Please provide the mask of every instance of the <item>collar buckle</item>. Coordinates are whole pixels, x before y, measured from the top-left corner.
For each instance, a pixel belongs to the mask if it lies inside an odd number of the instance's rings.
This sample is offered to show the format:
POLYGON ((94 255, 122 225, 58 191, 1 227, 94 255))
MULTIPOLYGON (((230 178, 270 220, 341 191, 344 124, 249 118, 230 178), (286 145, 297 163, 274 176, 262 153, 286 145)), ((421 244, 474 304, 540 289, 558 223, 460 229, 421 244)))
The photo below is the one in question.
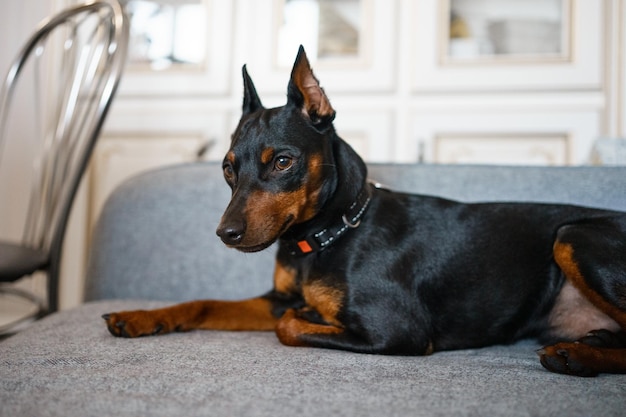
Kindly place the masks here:
POLYGON ((358 228, 361 222, 361 218, 357 219, 354 223, 352 223, 347 219, 345 214, 343 215, 342 216, 342 220, 344 224, 350 228, 358 228))

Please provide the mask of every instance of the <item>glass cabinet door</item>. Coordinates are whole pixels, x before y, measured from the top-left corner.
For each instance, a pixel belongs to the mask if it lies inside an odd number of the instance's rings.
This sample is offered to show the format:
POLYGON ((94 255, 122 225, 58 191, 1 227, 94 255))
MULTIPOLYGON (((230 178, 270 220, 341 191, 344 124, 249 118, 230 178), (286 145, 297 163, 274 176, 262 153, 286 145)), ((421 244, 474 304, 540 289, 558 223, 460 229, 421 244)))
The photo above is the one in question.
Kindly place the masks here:
POLYGON ((181 95, 191 96, 205 94, 226 94, 229 89, 229 66, 232 47, 229 39, 225 40, 223 34, 232 32, 233 2, 214 0, 123 0, 131 22, 129 50, 129 63, 121 84, 120 95, 181 95))
POLYGON ((196 66, 206 65, 207 55, 206 43, 207 37, 206 5, 200 0, 174 1, 137 0, 126 0, 125 5, 131 21, 130 29, 129 60, 131 67, 146 67, 153 70, 167 70, 173 67, 196 66))
POLYGON ((391 29, 395 27, 397 0, 242 0, 239 27, 245 27, 250 33, 242 50, 251 75, 264 81, 256 86, 264 93, 283 93, 299 46, 303 45, 311 63, 317 71, 325 73, 322 82, 325 88, 336 93, 356 91, 390 91, 395 84, 394 73, 396 31, 391 29))
POLYGON ((532 60, 536 61, 551 60, 570 60, 571 16, 571 2, 563 0, 450 0, 445 2, 443 29, 446 33, 441 37, 445 44, 441 49, 443 62, 467 62, 491 60, 532 60))
POLYGON ((307 55, 310 61, 347 60, 359 59, 362 52, 362 40, 364 28, 364 0, 285 0, 282 11, 283 18, 277 30, 277 64, 281 67, 290 67, 293 63, 293 54, 302 43, 307 50, 307 55))
POLYGON ((566 0, 422 0, 412 3, 411 17, 414 23, 413 48, 413 89, 417 92, 457 92, 524 91, 547 91, 600 89, 602 85, 603 34, 603 25, 606 3, 601 1, 566 0), (423 42, 424 39, 436 39, 436 42, 423 42))

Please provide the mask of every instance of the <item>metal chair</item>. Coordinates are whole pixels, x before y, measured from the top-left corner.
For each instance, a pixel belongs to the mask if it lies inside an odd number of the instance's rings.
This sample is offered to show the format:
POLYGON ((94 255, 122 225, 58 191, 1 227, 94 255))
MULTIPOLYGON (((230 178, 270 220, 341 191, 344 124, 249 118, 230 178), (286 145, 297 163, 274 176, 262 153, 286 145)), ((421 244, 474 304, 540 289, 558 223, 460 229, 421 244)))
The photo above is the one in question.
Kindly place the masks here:
POLYGON ((0 240, 0 294, 24 298, 35 305, 36 311, 0 328, 0 334, 10 332, 26 320, 30 320, 58 310, 59 278, 62 248, 69 215, 79 185, 119 82, 127 54, 129 23, 122 6, 117 0, 89 2, 69 8, 43 21, 24 46, 10 67, 0 94, 0 181, 0 207, 10 220, 10 229, 0 240), (47 273, 47 294, 37 296, 35 291, 28 291, 16 282, 39 271, 47 273), (30 190, 22 187, 29 182, 30 190))

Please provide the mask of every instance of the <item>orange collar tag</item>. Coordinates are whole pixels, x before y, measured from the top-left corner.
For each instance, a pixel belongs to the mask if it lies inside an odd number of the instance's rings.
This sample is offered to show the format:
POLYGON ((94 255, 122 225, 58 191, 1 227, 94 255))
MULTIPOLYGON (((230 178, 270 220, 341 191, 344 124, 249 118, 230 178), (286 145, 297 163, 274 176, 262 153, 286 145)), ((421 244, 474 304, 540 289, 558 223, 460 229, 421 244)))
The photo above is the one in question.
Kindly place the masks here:
POLYGON ((298 241, 297 244, 300 249, 302 252, 303 253, 308 253, 313 251, 312 247, 309 244, 306 240, 301 240, 303 241, 298 241))

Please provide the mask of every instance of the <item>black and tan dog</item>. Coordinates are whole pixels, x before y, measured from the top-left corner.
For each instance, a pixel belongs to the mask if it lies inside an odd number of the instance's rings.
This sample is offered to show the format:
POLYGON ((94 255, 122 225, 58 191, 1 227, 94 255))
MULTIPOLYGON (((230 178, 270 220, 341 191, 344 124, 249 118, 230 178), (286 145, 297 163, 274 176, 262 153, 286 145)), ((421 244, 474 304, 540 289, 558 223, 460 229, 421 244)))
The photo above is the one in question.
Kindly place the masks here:
POLYGON ((358 352, 403 355, 426 355, 437 351, 508 343, 531 336, 552 344, 538 351, 542 365, 551 371, 584 376, 607 372, 626 372, 626 213, 569 206, 514 203, 464 204, 438 198, 392 192, 369 185, 364 161, 336 134, 332 122, 336 113, 312 72, 303 49, 299 50, 288 86, 288 100, 286 106, 264 109, 244 66, 243 114, 223 163, 224 175, 233 195, 216 232, 227 245, 245 252, 259 251, 279 241, 273 290, 263 296, 243 301, 196 301, 155 310, 112 313, 104 316, 112 335, 131 337, 197 329, 274 330, 282 344, 343 349, 358 352))

